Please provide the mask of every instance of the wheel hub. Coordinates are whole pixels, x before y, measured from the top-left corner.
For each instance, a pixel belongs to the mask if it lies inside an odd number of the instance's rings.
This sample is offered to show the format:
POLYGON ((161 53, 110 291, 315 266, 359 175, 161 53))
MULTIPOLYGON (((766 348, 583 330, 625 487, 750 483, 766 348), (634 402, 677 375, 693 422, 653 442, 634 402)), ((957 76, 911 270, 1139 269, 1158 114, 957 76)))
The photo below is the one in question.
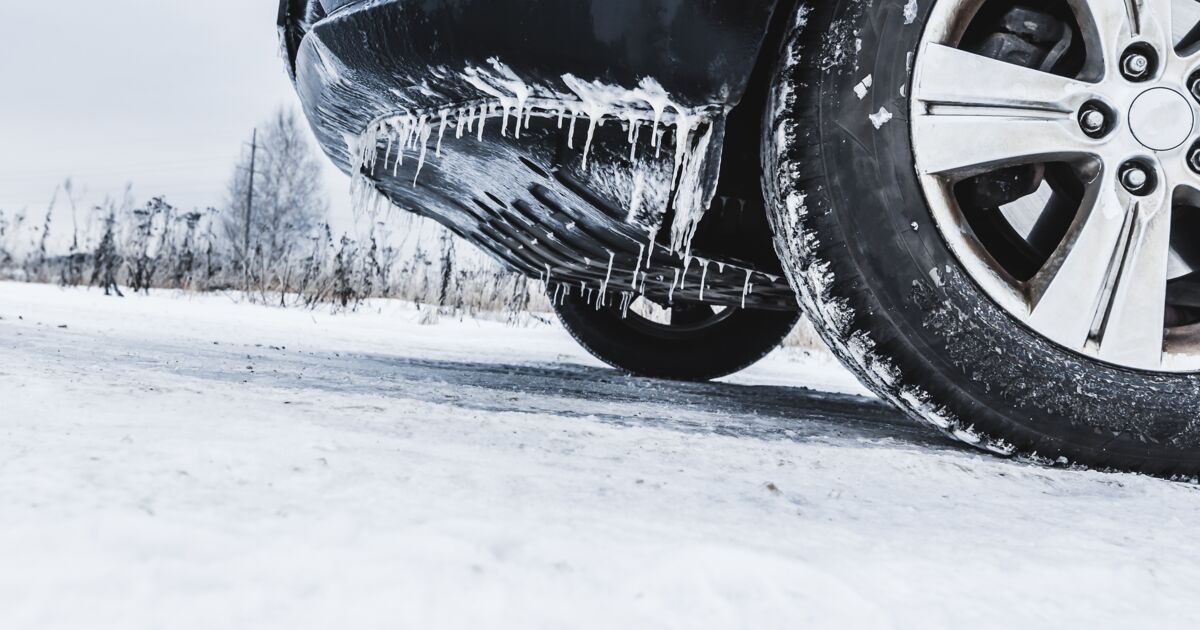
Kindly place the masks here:
POLYGON ((1135 99, 1129 110, 1128 124, 1133 135, 1143 146, 1154 151, 1170 151, 1184 144, 1192 136, 1195 120, 1195 116, 1191 102, 1187 97, 1172 89, 1164 87, 1158 87, 1144 92, 1135 99))

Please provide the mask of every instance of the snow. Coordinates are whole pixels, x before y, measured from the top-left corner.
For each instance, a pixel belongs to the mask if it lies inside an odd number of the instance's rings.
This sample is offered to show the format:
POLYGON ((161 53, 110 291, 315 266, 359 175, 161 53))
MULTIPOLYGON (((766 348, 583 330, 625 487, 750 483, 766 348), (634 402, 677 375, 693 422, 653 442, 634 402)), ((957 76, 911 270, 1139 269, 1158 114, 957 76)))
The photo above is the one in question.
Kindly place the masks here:
POLYGON ((865 99, 869 92, 869 91, 873 84, 873 75, 868 74, 860 83, 855 86, 854 91, 859 100, 865 99))
POLYGON ((877 130, 883 128, 881 127, 893 119, 893 115, 885 108, 881 108, 878 112, 869 116, 870 121, 877 130))
MULTIPOLYGON (((475 142, 484 142, 484 127, 489 116, 500 115, 500 136, 507 136, 510 116, 515 116, 514 137, 520 138, 522 128, 527 128, 533 118, 556 119, 560 130, 569 111, 568 148, 575 148, 576 121, 587 118, 587 136, 582 152, 581 170, 587 172, 597 129, 613 119, 628 126, 631 164, 622 179, 646 178, 647 165, 636 158, 642 124, 652 127, 648 144, 657 157, 663 147, 663 136, 669 127, 674 127, 673 171, 669 183, 654 193, 664 199, 653 222, 655 231, 666 216, 668 200, 676 212, 671 227, 671 251, 689 255, 694 234, 716 194, 724 136, 725 111, 714 106, 690 107, 677 102, 653 77, 643 77, 634 89, 595 80, 585 80, 570 74, 561 76, 562 85, 528 84, 498 58, 490 58, 487 67, 468 66, 460 73, 463 81, 477 90, 484 101, 464 104, 452 111, 445 108, 422 112, 406 110, 375 119, 359 135, 349 134, 344 137, 351 160, 350 172, 355 174, 352 192, 364 186, 362 176, 389 172, 396 178, 409 150, 419 153, 412 184, 416 186, 425 163, 434 125, 438 127, 435 157, 440 157, 451 115, 455 118, 455 142, 479 124, 475 142), (379 165, 380 145, 385 146, 381 171, 379 165)), ((376 207, 355 203, 356 211, 368 211, 376 207)))
POLYGON ((1200 577, 1200 556, 1193 536, 1200 509, 1197 487, 1134 476, 1044 468, 963 448, 869 399, 844 371, 819 358, 802 361, 783 352, 727 382, 697 386, 623 377, 584 355, 557 325, 521 327, 468 319, 423 326, 413 306, 381 302, 349 315, 240 304, 234 297, 158 294, 117 299, 96 292, 0 283, 0 600, 2 628, 614 628, 907 628, 1196 627, 1200 613, 1193 586, 1200 577), (800 389, 805 383, 844 393, 800 389))

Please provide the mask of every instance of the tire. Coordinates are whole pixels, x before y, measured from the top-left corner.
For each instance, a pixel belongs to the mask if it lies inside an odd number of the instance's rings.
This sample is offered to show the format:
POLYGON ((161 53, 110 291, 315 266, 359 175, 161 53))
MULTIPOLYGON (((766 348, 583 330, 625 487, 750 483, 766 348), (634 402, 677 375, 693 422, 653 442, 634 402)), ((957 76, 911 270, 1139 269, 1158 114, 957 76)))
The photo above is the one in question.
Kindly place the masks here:
POLYGON ((913 89, 912 66, 934 7, 948 0, 832 0, 801 5, 785 41, 764 126, 764 185, 779 254, 803 307, 834 352, 878 395, 954 438, 998 454, 1031 456, 1041 463, 1074 464, 1167 476, 1194 477, 1200 470, 1200 380, 1196 373, 1157 371, 1120 366, 1057 344, 1022 322, 985 291, 948 243, 931 209, 916 166, 910 97, 913 89), (873 77, 867 94, 859 97, 866 76, 873 77))
POLYGON ((610 305, 599 308, 579 296, 565 298, 555 305, 556 312, 567 331, 592 355, 611 366, 637 376, 684 381, 707 381, 735 373, 757 362, 779 346, 795 327, 800 317, 798 312, 751 310, 729 308, 719 314, 706 305, 680 306, 673 311, 672 325, 654 323, 631 310, 610 305))

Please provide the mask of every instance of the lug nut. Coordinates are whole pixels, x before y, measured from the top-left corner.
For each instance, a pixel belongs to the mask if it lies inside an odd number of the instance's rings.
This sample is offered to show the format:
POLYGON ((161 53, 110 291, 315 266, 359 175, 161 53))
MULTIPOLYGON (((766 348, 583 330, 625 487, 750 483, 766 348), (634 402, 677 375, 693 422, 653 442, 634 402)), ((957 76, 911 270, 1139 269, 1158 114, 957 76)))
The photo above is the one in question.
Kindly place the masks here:
POLYGON ((1121 183, 1130 193, 1139 194, 1145 192, 1149 183, 1149 175, 1145 169, 1139 165, 1129 165, 1121 172, 1121 183))
POLYGON ((1149 57, 1139 52, 1131 52, 1126 54, 1122 61, 1122 71, 1125 77, 1130 80, 1137 81, 1144 79, 1148 75, 1151 63, 1149 57))
POLYGON ((1196 100, 1200 101, 1200 75, 1194 75, 1190 82, 1189 88, 1191 93, 1196 100))
POLYGON ((1107 124, 1107 118, 1104 112, 1094 107, 1089 106, 1081 112, 1079 120, 1080 125, 1084 132, 1090 136, 1094 137, 1103 133, 1107 124))
POLYGON ((1188 162, 1191 169, 1200 175, 1200 146, 1196 146, 1190 152, 1188 158, 1188 162))

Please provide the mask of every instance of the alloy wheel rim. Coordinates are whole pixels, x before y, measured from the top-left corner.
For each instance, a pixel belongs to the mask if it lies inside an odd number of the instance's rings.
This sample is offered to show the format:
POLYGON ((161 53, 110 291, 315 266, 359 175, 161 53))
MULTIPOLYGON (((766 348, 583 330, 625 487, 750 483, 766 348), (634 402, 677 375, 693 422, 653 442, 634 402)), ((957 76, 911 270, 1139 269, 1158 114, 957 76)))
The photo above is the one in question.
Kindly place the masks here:
POLYGON ((969 28, 989 0, 941 0, 933 7, 914 62, 911 95, 911 131, 917 173, 936 225, 969 276, 999 305, 1036 333, 1069 350, 1121 367, 1164 372, 1200 371, 1200 321, 1191 322, 1191 311, 1167 303, 1197 267, 1181 260, 1177 246, 1180 228, 1172 222, 1200 205, 1200 46, 1180 41, 1178 19, 1192 21, 1196 15, 1178 15, 1171 0, 1062 0, 1075 20, 1079 66, 1064 74, 1007 63, 964 48, 969 28), (1068 212, 1064 233, 1028 278, 1002 263, 1003 247, 984 242, 968 217, 979 216, 979 209, 966 210, 959 185, 1009 169, 1051 169, 1070 172, 1079 182, 1078 206, 1068 211, 1049 203, 1041 212, 1068 212))

